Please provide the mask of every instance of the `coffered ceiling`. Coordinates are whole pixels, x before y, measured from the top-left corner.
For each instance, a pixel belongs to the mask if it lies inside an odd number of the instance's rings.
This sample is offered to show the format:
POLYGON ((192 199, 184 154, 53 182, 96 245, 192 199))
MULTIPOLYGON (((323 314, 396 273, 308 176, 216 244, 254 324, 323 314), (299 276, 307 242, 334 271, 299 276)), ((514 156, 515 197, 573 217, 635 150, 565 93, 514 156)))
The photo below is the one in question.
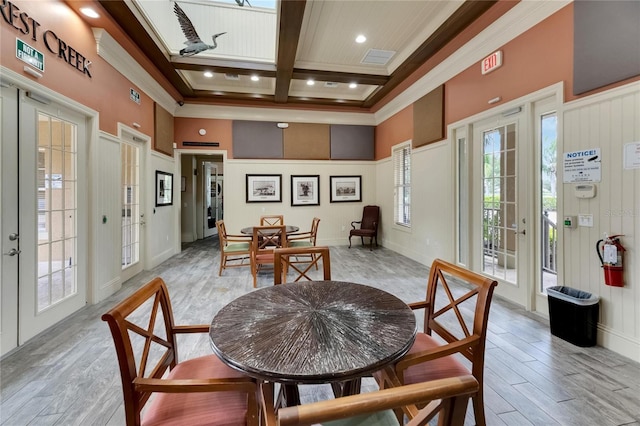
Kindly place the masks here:
POLYGON ((497 1, 430 0, 426 1, 410 0, 256 0, 249 2, 245 0, 178 0, 177 4, 204 43, 212 47, 214 34, 224 33, 215 39, 216 46, 190 56, 179 54, 187 39, 178 19, 174 0, 98 0, 104 10, 114 18, 131 39, 143 51, 181 95, 185 103, 258 104, 335 107, 369 110, 457 35, 492 7, 497 1), (357 35, 364 35, 367 41, 356 43, 357 35))

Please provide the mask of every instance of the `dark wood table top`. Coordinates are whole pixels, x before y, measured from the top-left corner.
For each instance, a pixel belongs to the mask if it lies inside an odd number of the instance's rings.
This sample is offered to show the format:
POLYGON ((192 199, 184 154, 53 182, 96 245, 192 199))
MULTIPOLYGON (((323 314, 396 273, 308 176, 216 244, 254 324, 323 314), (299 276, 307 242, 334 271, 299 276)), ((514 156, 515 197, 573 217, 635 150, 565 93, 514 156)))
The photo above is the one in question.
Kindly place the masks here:
POLYGON ((225 363, 254 377, 279 383, 327 383, 354 379, 376 371, 406 354, 415 340, 416 322, 413 311, 400 299, 382 290, 365 285, 336 281, 310 281, 278 285, 257 290, 237 298, 219 311, 212 321, 209 334, 213 350, 225 363))
MULTIPOLYGON (((286 232, 287 234, 297 232, 299 231, 299 227, 297 226, 285 225, 286 227, 286 232)), ((253 235, 253 226, 249 227, 241 228, 240 232, 243 234, 253 235)), ((269 231, 264 231, 267 232, 269 231)))

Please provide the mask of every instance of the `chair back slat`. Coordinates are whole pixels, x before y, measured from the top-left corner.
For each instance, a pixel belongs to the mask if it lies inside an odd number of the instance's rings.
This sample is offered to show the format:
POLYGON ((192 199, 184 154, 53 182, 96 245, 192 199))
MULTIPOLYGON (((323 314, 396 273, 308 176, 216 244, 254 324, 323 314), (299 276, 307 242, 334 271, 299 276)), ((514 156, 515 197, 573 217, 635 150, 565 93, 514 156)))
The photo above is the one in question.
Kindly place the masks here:
POLYGON ((284 219, 283 215, 264 215, 260 217, 260 225, 263 226, 284 225, 284 219))
POLYGON ((474 353, 479 352, 484 353, 484 343, 486 336, 490 303, 494 289, 497 284, 495 280, 450 263, 436 259, 431 266, 429 281, 427 288, 427 299, 428 305, 426 309, 424 329, 425 333, 430 334, 434 332, 450 343, 475 335, 480 343, 476 346, 467 348, 463 353, 470 361, 474 362, 474 353))
POLYGON ((135 424, 139 421, 141 409, 152 394, 136 390, 134 383, 137 378, 161 378, 167 370, 174 367, 177 361, 177 350, 174 335, 174 319, 167 289, 163 280, 158 276, 102 316, 102 320, 108 323, 114 342, 119 364, 124 396, 127 424, 135 424), (143 343, 132 341, 132 336, 142 336, 143 343))
POLYGON ((297 247, 279 248, 274 250, 274 284, 276 285, 287 282, 289 268, 293 269, 294 273, 296 277, 293 282, 297 282, 304 279, 310 281, 317 280, 310 270, 313 268, 317 270, 320 262, 322 263, 322 280, 331 280, 330 251, 329 247, 325 246, 315 246, 313 247, 297 247), (300 260, 301 257, 310 260, 300 260))
MULTIPOLYGON (((419 409, 417 415, 406 425, 411 426, 426 425, 438 414, 438 425, 447 426, 463 426, 467 406, 470 395, 478 390, 479 384, 473 376, 469 375, 460 377, 443 379, 402 386, 301 405, 279 409, 276 416, 265 413, 266 426, 293 426, 315 424, 335 420, 346 419, 358 416, 358 424, 369 424, 365 416, 391 409, 417 405, 424 408, 419 409)), ((395 418, 387 418, 387 424, 392 425, 395 418)), ((378 417, 372 417, 369 421, 373 423, 378 417)), ((345 424, 352 424, 347 420, 345 424)))

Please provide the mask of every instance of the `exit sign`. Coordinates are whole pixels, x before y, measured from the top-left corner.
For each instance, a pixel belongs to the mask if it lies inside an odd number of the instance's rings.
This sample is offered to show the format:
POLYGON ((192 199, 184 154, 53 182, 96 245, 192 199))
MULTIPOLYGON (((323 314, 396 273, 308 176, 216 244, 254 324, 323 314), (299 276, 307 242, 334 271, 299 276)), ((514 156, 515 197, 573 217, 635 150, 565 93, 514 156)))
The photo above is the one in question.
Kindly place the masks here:
POLYGON ((44 73, 44 55, 39 51, 25 43, 21 40, 17 38, 16 41, 16 57, 26 63, 34 67, 44 73))
POLYGON ((502 65, 502 51, 496 51, 482 60, 481 65, 481 71, 483 75, 493 71, 498 68, 502 65))

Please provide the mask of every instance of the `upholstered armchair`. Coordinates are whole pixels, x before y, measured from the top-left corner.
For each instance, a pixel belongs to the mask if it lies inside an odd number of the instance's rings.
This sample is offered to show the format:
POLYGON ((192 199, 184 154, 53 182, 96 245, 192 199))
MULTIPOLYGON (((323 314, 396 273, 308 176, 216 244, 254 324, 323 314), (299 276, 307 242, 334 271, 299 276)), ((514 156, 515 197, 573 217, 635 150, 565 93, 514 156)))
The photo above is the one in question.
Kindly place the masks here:
POLYGON ((377 248, 378 245, 377 240, 377 236, 379 220, 379 206, 372 205, 364 206, 362 218, 360 221, 355 221, 351 222, 352 229, 350 230, 349 237, 349 248, 351 248, 351 236, 359 236, 363 245, 365 236, 370 239, 369 244, 371 250, 372 250, 374 239, 377 248), (359 224, 359 228, 355 226, 359 224))

